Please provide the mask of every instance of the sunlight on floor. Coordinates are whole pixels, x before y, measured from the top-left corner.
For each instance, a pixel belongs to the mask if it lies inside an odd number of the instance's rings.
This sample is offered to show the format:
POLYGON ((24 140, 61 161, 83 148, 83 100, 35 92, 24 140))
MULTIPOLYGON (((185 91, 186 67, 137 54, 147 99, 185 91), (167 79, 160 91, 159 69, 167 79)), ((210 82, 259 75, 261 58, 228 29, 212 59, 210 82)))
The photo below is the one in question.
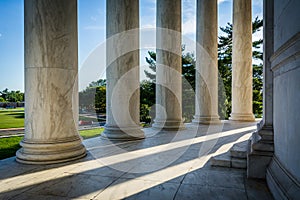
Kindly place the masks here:
MULTIPOLYGON (((2 193, 24 188, 34 185, 53 180, 67 177, 73 174, 81 174, 89 171, 106 167, 114 168, 116 164, 123 166, 124 164, 126 170, 124 172, 136 173, 136 171, 133 167, 141 171, 148 172, 148 174, 119 183, 117 182, 110 186, 100 193, 100 196, 109 196, 115 198, 124 198, 155 186, 181 176, 198 169, 202 168, 212 156, 221 154, 229 150, 233 144, 249 139, 251 133, 244 134, 243 136, 232 142, 226 143, 224 144, 213 153, 210 152, 220 138, 251 131, 256 129, 256 126, 251 126, 249 127, 236 129, 202 136, 164 144, 126 152, 114 155, 97 158, 97 154, 91 153, 95 160, 90 160, 57 167, 50 169, 45 168, 38 171, 33 171, 26 174, 4 179, 0 181, 1 186, 0 191, 2 193), (166 152, 172 153, 174 151, 176 155, 176 150, 196 144, 204 143, 215 140, 217 141, 208 144, 201 147, 198 157, 171 166, 172 163, 164 163, 165 157, 160 155, 166 152), (143 161, 144 157, 148 159, 150 155, 158 161, 149 165, 143 161), (154 171, 152 166, 163 164, 167 164, 158 170, 154 171), (128 187, 128 184, 133 185, 132 187, 128 187), (121 191, 126 192, 126 194, 122 193, 121 191), (131 163, 130 161, 135 161, 131 163)), ((105 147, 101 150, 105 151, 105 147)))
POLYGON ((128 180, 128 181, 113 185, 109 187, 100 194, 97 198, 105 197, 109 197, 113 199, 119 199, 128 197, 148 189, 181 176, 201 168, 207 163, 210 157, 218 155, 227 152, 235 143, 242 142, 248 140, 252 133, 249 133, 244 135, 237 140, 233 142, 226 144, 222 145, 216 152, 207 155, 203 155, 202 157, 187 161, 183 163, 166 168, 153 173, 148 174, 135 179, 128 180), (144 180, 151 180, 145 182, 144 180), (160 181, 154 181, 158 179, 160 181))

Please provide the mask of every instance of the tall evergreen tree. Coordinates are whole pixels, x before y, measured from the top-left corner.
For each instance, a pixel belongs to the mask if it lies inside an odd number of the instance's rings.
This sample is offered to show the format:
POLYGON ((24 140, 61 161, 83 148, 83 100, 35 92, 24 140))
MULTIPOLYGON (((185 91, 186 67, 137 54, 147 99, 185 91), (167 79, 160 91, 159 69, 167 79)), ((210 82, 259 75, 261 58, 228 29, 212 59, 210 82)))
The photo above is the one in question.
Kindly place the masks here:
MULTIPOLYGON (((222 119, 228 119, 231 112, 231 95, 232 73, 231 62, 232 64, 232 24, 228 23, 225 27, 220 27, 220 30, 225 34, 219 37, 218 50, 218 59, 219 81, 219 114, 222 119)), ((257 62, 254 62, 253 67, 253 111, 256 117, 261 117, 262 113, 262 63, 263 55, 261 49, 263 43, 262 39, 253 42, 253 59, 257 62)), ((182 74, 185 81, 183 81, 183 93, 189 92, 186 86, 186 81, 195 91, 195 59, 194 55, 190 53, 182 54, 182 74)), ((153 82, 155 82, 156 64, 156 53, 152 51, 148 51, 149 59, 147 56, 146 61, 149 65, 151 72, 147 70, 144 71, 146 76, 153 82)), ((183 111, 187 111, 183 113, 183 114, 187 121, 190 121, 194 113, 194 105, 194 104, 190 102, 194 102, 194 98, 191 98, 190 92, 189 95, 184 95, 183 102, 183 111), (193 107, 193 108, 186 108, 188 107, 193 107)), ((253 34, 261 31, 264 22, 256 17, 252 24, 253 26, 253 34)))
MULTIPOLYGON (((182 103, 183 117, 185 120, 185 122, 190 122, 192 119, 195 112, 195 107, 194 103, 190 103, 195 101, 194 90, 195 92, 195 59, 194 54, 190 53, 183 53, 182 56, 182 93, 183 93, 182 98, 182 103)), ((146 77, 149 78, 152 83, 155 83, 156 63, 156 53, 152 51, 149 51, 148 54, 149 54, 149 58, 146 57, 146 61, 149 65, 149 67, 152 72, 150 72, 146 70, 144 70, 146 77)), ((184 52, 185 48, 185 46, 182 47, 182 52, 184 52)), ((155 92, 153 91, 151 92, 154 94, 154 98, 155 96, 155 92)), ((155 102, 155 97, 153 100, 153 105, 155 102)), ((142 93, 142 89, 144 88, 141 88, 141 95, 142 93)), ((155 89, 155 84, 154 87, 155 89)))

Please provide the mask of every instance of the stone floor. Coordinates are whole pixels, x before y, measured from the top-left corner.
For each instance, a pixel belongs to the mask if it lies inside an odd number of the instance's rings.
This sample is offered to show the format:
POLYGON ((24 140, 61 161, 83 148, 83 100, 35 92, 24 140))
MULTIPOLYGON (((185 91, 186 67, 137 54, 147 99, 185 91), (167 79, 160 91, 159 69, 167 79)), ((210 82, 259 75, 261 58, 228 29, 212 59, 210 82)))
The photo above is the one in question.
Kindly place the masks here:
POLYGON ((264 181, 249 180, 245 179, 246 170, 211 167, 209 163, 210 157, 227 152, 234 143, 247 140, 256 127, 254 123, 225 123, 221 125, 205 126, 198 126, 187 124, 187 129, 182 131, 174 132, 157 131, 149 128, 145 129, 146 139, 137 141, 125 142, 113 142, 99 138, 95 138, 83 141, 88 151, 88 155, 80 160, 62 164, 40 166, 19 164, 12 158, 0 161, 0 199, 44 199, 149 199, 162 200, 175 199, 250 199, 272 199, 264 181))

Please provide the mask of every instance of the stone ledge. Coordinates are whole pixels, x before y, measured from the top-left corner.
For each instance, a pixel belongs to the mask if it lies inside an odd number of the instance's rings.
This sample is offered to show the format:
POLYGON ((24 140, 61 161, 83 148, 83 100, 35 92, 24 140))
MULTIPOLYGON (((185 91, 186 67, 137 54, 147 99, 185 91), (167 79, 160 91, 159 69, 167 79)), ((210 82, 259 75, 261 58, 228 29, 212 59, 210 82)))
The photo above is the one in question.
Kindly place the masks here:
POLYGON ((230 150, 231 157, 246 159, 247 157, 247 146, 249 141, 247 139, 246 141, 239 143, 233 145, 233 146, 230 150))
POLYGON ((230 153, 228 152, 225 153, 217 156, 211 157, 210 162, 211 165, 214 166, 222 167, 226 167, 230 168, 231 166, 231 160, 230 153))
POLYGON ((245 159, 235 158, 231 158, 231 164, 232 168, 236 168, 245 169, 247 168, 247 160, 245 159))
POLYGON ((226 153, 216 156, 212 157, 210 160, 210 162, 211 166, 224 167, 229 168, 246 169, 247 165, 247 161, 246 159, 236 158, 231 157, 230 152, 226 152, 226 153))

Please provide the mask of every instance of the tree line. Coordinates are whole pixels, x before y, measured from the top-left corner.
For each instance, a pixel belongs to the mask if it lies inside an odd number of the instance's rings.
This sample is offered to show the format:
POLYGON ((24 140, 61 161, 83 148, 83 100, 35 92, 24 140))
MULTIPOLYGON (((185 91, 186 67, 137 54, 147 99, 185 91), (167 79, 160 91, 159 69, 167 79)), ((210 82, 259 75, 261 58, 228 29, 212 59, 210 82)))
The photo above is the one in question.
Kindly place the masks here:
POLYGON ((0 102, 16 102, 16 103, 20 102, 24 102, 24 93, 23 93, 20 91, 19 90, 15 91, 13 90, 11 91, 7 88, 1 91, 0 92, 0 102))
MULTIPOLYGON (((218 111, 221 119, 228 119, 231 112, 231 99, 232 65, 232 24, 228 23, 225 27, 220 27, 220 29, 223 34, 219 36, 218 47, 218 67, 219 75, 218 79, 219 85, 219 89, 218 93, 219 99, 218 111)), ((182 50, 182 89, 183 94, 182 103, 183 116, 186 122, 190 122, 192 119, 195 112, 195 95, 195 57, 193 53, 185 53, 185 49, 183 45, 182 50)), ((150 123, 153 119, 155 110, 153 106, 155 102, 156 53, 153 51, 149 51, 146 60, 149 66, 149 70, 143 71, 148 79, 144 80, 140 83, 140 117, 141 122, 150 123)), ((98 113, 105 113, 106 105, 105 95, 106 93, 106 81, 102 79, 89 84, 87 88, 79 93, 79 105, 81 110, 94 111, 98 113)), ((253 60, 255 60, 253 67, 253 111, 256 117, 262 117, 262 91, 263 67, 262 63, 263 59, 263 54, 261 48, 264 40, 260 39, 253 42, 253 60)), ((253 34, 260 31, 263 25, 263 21, 257 18, 253 22, 253 34)))

